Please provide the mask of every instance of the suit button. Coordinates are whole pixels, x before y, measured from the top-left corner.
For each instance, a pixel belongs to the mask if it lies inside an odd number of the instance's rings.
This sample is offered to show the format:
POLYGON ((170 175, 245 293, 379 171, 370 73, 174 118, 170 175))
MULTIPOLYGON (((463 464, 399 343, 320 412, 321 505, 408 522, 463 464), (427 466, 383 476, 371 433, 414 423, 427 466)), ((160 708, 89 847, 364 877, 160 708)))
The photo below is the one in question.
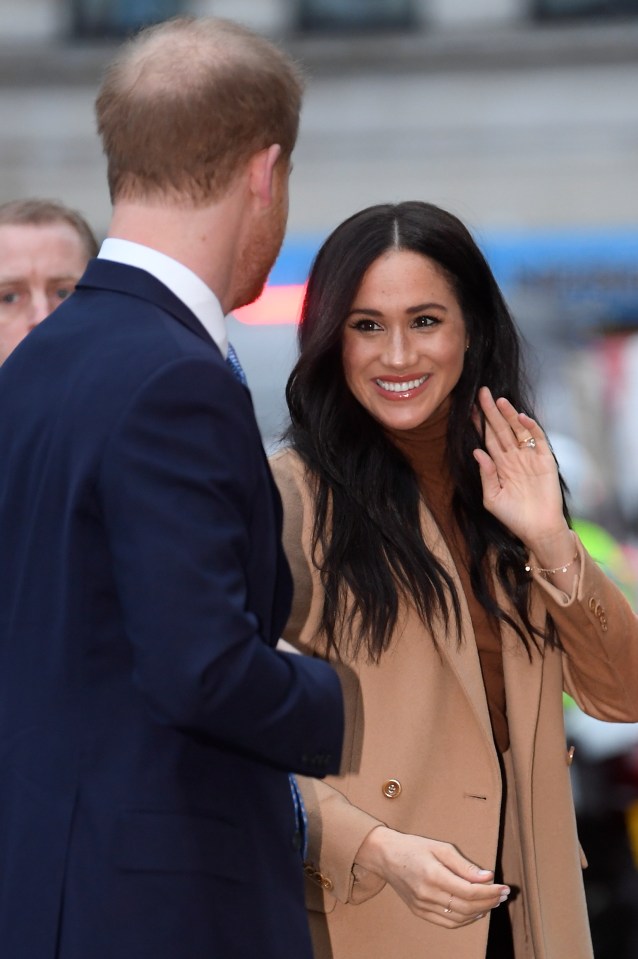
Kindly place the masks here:
POLYGON ((591 597, 588 604, 590 611, 594 612, 596 608, 597 603, 594 597, 591 597))
POLYGON ((332 882, 329 878, 325 877, 321 879, 321 884, 324 889, 328 891, 332 891, 333 887, 333 883, 332 882))
POLYGON ((389 779, 382 784, 382 791, 385 796, 390 799, 398 798, 402 790, 401 783, 395 779, 389 779))
POLYGON ((567 753, 566 761, 568 766, 572 765, 576 749, 576 747, 572 745, 569 749, 567 753))

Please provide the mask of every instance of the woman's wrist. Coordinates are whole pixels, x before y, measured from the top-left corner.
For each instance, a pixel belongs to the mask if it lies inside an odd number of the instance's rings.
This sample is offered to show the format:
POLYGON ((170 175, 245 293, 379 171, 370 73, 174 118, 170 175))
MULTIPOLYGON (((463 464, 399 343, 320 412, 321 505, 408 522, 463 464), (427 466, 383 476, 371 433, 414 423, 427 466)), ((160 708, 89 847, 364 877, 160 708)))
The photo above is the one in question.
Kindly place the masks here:
POLYGON ((537 573, 544 577, 553 585, 562 590, 566 595, 570 595, 574 587, 575 580, 580 574, 580 561, 576 537, 572 530, 567 529, 567 535, 562 535, 552 543, 546 543, 540 548, 535 549, 533 559, 529 557, 524 569, 531 575, 537 573))
POLYGON ((384 853, 387 839, 387 834, 393 832, 387 826, 380 824, 370 831, 363 841, 355 857, 355 863, 365 869, 378 875, 384 877, 385 861, 385 857, 384 853))
POLYGON ((577 556, 576 538, 573 532, 566 524, 564 529, 558 532, 526 544, 530 553, 528 564, 531 571, 555 572, 572 565, 577 556))

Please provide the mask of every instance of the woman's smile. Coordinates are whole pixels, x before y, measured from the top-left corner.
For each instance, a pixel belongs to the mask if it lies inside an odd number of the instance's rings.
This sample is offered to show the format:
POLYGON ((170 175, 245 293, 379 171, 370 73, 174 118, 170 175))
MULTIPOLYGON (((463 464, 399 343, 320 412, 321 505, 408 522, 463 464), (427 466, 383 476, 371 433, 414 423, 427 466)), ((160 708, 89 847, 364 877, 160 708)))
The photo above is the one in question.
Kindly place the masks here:
POLYGON ((374 381, 381 391, 389 394, 386 399, 393 400, 410 399, 422 388, 428 379, 428 375, 423 375, 415 378, 407 379, 404 378, 398 379, 387 378, 383 379, 378 378, 374 381))

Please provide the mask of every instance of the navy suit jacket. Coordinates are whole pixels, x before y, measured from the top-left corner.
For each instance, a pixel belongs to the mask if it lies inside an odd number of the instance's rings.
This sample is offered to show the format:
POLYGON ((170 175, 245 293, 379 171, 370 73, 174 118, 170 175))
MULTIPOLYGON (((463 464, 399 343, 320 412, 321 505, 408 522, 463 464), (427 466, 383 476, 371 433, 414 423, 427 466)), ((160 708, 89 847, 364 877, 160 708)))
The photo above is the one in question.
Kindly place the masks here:
POLYGON ((198 320, 164 285, 140 269, 95 259, 72 297, 23 341, 0 370, 0 953, 3 959, 301 959, 311 956, 302 896, 302 867, 287 771, 321 776, 338 768, 343 722, 340 682, 326 663, 274 650, 289 612, 291 581, 280 543, 281 507, 262 448, 248 391, 237 381, 198 320))

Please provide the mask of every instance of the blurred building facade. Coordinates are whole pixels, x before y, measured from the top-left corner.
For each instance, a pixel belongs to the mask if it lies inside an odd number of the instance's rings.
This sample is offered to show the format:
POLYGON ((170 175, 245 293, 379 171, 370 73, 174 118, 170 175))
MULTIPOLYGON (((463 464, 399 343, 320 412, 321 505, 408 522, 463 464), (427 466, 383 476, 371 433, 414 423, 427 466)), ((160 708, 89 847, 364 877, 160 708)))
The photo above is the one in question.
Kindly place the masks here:
POLYGON ((142 25, 182 13, 223 16, 242 21, 260 31, 276 35, 292 31, 323 31, 351 29, 443 29, 460 25, 519 24, 545 19, 604 18, 630 16, 638 14, 638 0, 2 0, 0 7, 1 37, 37 37, 41 39, 55 39, 61 36, 117 36, 142 25))

